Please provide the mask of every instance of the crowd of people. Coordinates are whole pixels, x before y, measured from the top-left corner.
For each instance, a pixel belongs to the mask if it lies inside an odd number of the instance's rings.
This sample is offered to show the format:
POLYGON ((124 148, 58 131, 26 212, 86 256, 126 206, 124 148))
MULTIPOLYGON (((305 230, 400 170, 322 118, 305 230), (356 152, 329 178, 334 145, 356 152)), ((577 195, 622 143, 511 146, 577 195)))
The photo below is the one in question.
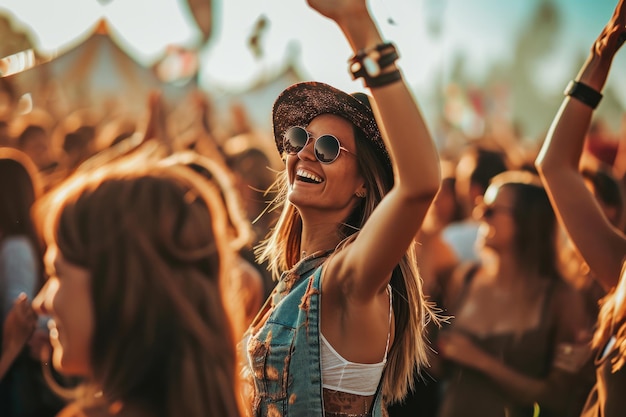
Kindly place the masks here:
POLYGON ((43 108, 8 117, 0 126, 0 415, 10 417, 328 416, 333 417, 423 416, 428 417, 614 417, 626 415, 626 145, 624 140, 611 161, 592 155, 587 144, 593 118, 614 57, 626 38, 626 0, 621 0, 571 84, 540 148, 524 148, 493 136, 468 139, 464 149, 439 149, 397 62, 402 52, 382 36, 365 0, 306 0, 312 10, 335 22, 353 51, 348 70, 369 92, 348 94, 322 82, 295 83, 278 96, 271 111, 275 150, 261 144, 251 131, 219 139, 209 121, 210 107, 204 97, 195 97, 193 121, 181 131, 168 124, 158 92, 148 98, 145 120, 105 120, 84 109, 57 121, 43 108))

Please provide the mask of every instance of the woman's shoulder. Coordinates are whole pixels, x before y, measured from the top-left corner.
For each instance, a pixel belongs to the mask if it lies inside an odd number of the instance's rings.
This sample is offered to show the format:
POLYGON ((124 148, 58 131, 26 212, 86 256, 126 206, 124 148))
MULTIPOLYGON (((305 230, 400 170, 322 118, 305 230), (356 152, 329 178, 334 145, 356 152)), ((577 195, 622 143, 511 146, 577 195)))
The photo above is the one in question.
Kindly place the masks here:
POLYGON ((450 274, 448 282, 446 284, 447 289, 446 292, 446 298, 450 301, 459 299, 466 290, 474 279, 478 272, 482 266, 480 262, 474 261, 464 261, 457 264, 453 269, 450 274))

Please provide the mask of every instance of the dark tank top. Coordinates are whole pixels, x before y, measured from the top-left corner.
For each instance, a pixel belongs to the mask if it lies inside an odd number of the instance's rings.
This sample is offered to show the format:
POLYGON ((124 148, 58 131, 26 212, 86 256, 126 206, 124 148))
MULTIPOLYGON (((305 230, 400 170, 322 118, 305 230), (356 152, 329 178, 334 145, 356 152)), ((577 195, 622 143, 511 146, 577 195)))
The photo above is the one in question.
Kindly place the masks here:
MULTIPOLYGON (((550 372, 554 354, 554 338, 556 331, 556 318, 551 307, 554 297, 555 288, 558 284, 554 282, 548 286, 541 313, 541 318, 539 326, 522 333, 516 332, 492 334, 481 337, 467 332, 463 332, 478 347, 494 357, 499 358, 502 363, 520 373, 533 378, 543 378, 550 372)), ((533 406, 525 407, 512 403, 496 382, 477 370, 454 363, 447 363, 445 389, 438 417, 532 417, 535 411, 533 406)), ((457 305, 460 306, 465 300, 475 270, 470 270, 466 278, 461 296, 457 305)), ((555 416, 547 410, 540 409, 540 417, 555 416)))

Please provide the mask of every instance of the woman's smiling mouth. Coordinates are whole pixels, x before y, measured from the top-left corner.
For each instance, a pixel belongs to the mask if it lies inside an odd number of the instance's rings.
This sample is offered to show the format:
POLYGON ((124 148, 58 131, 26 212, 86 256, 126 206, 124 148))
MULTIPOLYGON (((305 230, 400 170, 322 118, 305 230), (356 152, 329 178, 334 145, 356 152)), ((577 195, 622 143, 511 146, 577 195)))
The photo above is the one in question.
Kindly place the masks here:
POLYGON ((298 169, 296 173, 297 179, 304 182, 313 183, 322 183, 323 179, 318 176, 303 169, 298 169))

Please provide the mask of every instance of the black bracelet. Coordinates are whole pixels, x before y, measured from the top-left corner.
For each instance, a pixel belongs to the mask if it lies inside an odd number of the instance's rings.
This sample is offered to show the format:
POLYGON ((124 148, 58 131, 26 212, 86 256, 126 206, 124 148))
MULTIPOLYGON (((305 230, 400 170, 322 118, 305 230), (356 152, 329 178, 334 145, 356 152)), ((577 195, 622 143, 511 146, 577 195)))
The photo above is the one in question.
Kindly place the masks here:
POLYGON ((367 56, 360 61, 355 61, 349 66, 353 81, 360 77, 366 78, 377 77, 386 68, 394 63, 399 57, 398 52, 394 49, 388 53, 379 57, 375 62, 367 56))
POLYGON ((375 88, 385 86, 396 82, 402 79, 402 74, 400 70, 396 69, 394 71, 380 75, 376 77, 364 77, 364 82, 366 87, 371 88, 375 88))
POLYGON ((380 54, 387 49, 391 49, 395 50, 395 45, 390 42, 385 42, 370 48, 365 48, 358 51, 350 60, 350 62, 354 62, 363 60, 367 56, 371 54, 376 53, 380 54))
POLYGON ((371 48, 361 50, 349 60, 350 65, 349 70, 353 79, 362 78, 374 78, 379 76, 383 70, 393 64, 399 57, 398 53, 395 47, 392 43, 383 43, 371 48))
POLYGON ((582 103, 593 109, 597 107, 603 96, 600 92, 585 84, 584 83, 572 80, 568 84, 564 92, 564 95, 569 96, 576 99, 582 103))

